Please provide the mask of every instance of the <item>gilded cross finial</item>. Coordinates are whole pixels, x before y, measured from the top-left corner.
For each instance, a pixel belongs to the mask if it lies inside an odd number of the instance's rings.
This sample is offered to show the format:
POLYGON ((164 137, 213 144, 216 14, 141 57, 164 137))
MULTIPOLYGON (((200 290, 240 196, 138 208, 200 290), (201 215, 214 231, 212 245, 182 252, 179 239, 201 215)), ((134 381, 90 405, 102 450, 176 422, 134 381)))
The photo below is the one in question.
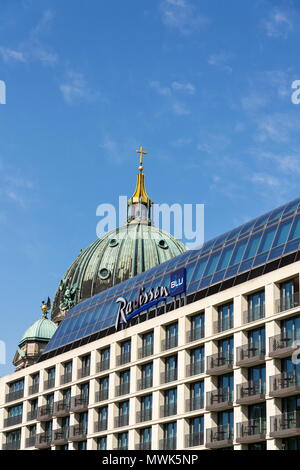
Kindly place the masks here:
POLYGON ((139 168, 140 172, 142 172, 144 168, 143 167, 143 159, 144 155, 148 154, 149 153, 144 151, 142 146, 140 146, 140 147, 137 151, 136 149, 136 153, 139 153, 140 155, 140 164, 139 168))

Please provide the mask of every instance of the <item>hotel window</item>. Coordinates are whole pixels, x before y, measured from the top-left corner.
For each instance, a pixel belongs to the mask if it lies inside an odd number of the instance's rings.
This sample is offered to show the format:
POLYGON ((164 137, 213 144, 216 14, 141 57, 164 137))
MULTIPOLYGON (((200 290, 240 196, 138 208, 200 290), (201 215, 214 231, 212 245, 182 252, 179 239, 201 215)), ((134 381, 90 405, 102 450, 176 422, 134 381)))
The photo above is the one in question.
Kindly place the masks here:
POLYGON ((81 357, 81 367, 78 371, 78 378, 86 377, 90 375, 90 361, 91 359, 90 354, 81 357))
POLYGON ((248 376, 249 386, 251 391, 250 393, 251 395, 264 394, 266 389, 266 369, 265 365, 260 365, 262 366, 257 366, 249 368, 248 371, 248 376))
POLYGON ((54 408, 54 393, 52 393, 46 396, 46 403, 47 409, 48 409, 50 413, 52 413, 54 408))
POLYGON ((200 313, 191 317, 191 328, 189 333, 188 331, 188 336, 187 341, 193 341, 199 339, 204 338, 205 324, 205 320, 204 322, 205 317, 204 313, 200 313))
POLYGON ((176 355, 165 358, 165 371, 163 374, 163 382, 165 382, 165 383, 177 380, 177 355, 176 355))
POLYGON ((140 443, 138 447, 141 450, 151 450, 152 432, 152 428, 150 427, 146 428, 144 428, 140 430, 140 443))
POLYGON ((32 447, 35 445, 37 432, 37 428, 36 424, 35 424, 28 427, 28 438, 26 442, 26 446, 28 447, 32 447))
POLYGON ((218 412, 218 439, 216 440, 229 440, 233 439, 234 426, 233 421, 234 414, 233 413, 233 410, 228 411, 218 412))
POLYGON ((30 411, 28 412, 27 419, 28 421, 36 419, 37 415, 38 405, 38 399, 34 399, 29 402, 30 406, 30 411))
POLYGON ((264 354, 265 352, 265 344, 266 340, 265 333, 265 328, 263 327, 261 328, 253 329, 248 332, 248 340, 249 352, 251 352, 254 356, 260 354, 264 354))
POLYGON ((23 408, 23 404, 20 404, 9 408, 8 411, 7 418, 4 423, 5 427, 12 426, 18 424, 20 424, 22 421, 23 408))
POLYGON ((121 372, 119 378, 120 376, 120 384, 116 391, 117 396, 122 395, 128 394, 130 391, 130 371, 128 368, 128 370, 121 372))
POLYGON ((115 418, 115 427, 127 426, 129 423, 129 400, 126 400, 126 401, 119 403, 118 406, 119 415, 115 418))
POLYGON ((71 405, 71 388, 67 388, 62 391, 62 395, 63 403, 66 408, 69 408, 71 405))
POLYGON ((53 424, 52 420, 50 421, 45 422, 44 428, 45 432, 45 436, 47 441, 51 441, 52 439, 52 434, 53 424))
POLYGON ((38 373, 31 375, 31 386, 29 388, 29 394, 31 394, 38 393, 39 389, 39 386, 40 374, 38 373))
POLYGON ((122 432, 124 433, 119 433, 117 438, 118 440, 118 449, 121 450, 127 450, 128 448, 128 432, 122 432))
POLYGON ((231 364, 233 363, 234 347, 234 342, 233 337, 229 337, 218 341, 218 349, 219 361, 219 365, 231 364))
POLYGON ((162 408, 162 411, 161 416, 164 417, 173 415, 177 414, 177 388, 173 388, 173 389, 166 390, 164 393, 164 404, 162 408))
POLYGON ((17 430, 6 433, 6 444, 4 444, 4 450, 19 450, 21 445, 21 429, 17 429, 17 430))
POLYGON ((44 384, 44 388, 45 390, 51 388, 53 388, 55 385, 55 367, 53 367, 47 370, 47 378, 44 384))
POLYGON ((102 431, 107 429, 108 419, 108 406, 104 406, 106 407, 99 408, 98 413, 98 431, 102 431))
POLYGON ((84 401, 88 402, 89 400, 89 382, 80 385, 80 396, 84 401))
POLYGON ((120 348, 120 356, 118 356, 117 361, 117 365, 121 365, 130 362, 131 358, 131 341, 129 340, 121 343, 120 348))
POLYGON ((106 376, 99 380, 99 392, 97 392, 96 399, 96 401, 102 401, 108 399, 109 389, 109 376, 106 376))
POLYGON ((282 450, 300 450, 300 436, 296 436, 298 437, 293 437, 282 439, 282 450))
POLYGON ((67 383, 72 381, 72 361, 69 361, 63 364, 63 374, 61 378, 61 382, 62 384, 67 383))
POLYGON ((79 424, 80 434, 84 435, 87 434, 88 426, 88 412, 84 412, 77 415, 80 417, 78 418, 79 424))
POLYGON ((98 438, 97 441, 97 450, 107 450, 107 436, 105 436, 98 438))
POLYGON ((141 379, 138 383, 138 388, 139 390, 144 389, 151 387, 152 387, 153 383, 153 364, 151 361, 151 363, 143 365, 141 369, 141 379))
POLYGON ((233 400, 234 383, 233 374, 226 374, 218 376, 218 387, 219 397, 218 395, 219 402, 232 402, 233 400))
POLYGON ((163 450, 174 450, 176 449, 177 431, 177 425, 176 420, 175 422, 169 423, 164 424, 163 428, 163 432, 164 438, 162 445, 163 450))
POLYGON ((78 442, 77 449, 78 450, 80 451, 87 450, 87 441, 85 440, 83 441, 78 442))
POLYGON ((70 417, 69 416, 61 418, 61 429, 63 437, 67 439, 69 438, 70 421, 70 417))
POLYGON ((204 380, 203 380, 190 384, 190 398, 187 403, 187 411, 191 411, 204 408, 204 380))
POLYGON ((204 361, 205 355, 204 350, 204 346, 200 346, 202 347, 195 348, 190 351, 190 364, 188 368, 188 376, 193 375, 200 374, 204 372, 204 361))
POLYGON ((265 317, 265 291, 261 291, 247 296, 248 304, 248 309, 245 315, 244 320, 247 324, 247 322, 251 322, 265 317))
POLYGON ((266 432, 266 404, 265 402, 263 403, 259 403, 248 406, 248 418, 251 431, 253 435, 265 434, 266 432))
POLYGON ((300 339, 300 316, 289 318, 287 319, 282 321, 281 324, 282 339, 284 342, 284 346, 287 347, 291 347, 293 343, 293 341, 298 340, 300 339))
POLYGON ((100 372, 109 369, 110 365, 110 347, 103 349, 100 352, 100 361, 98 365, 98 372, 100 372))
POLYGON ((23 397, 24 393, 24 379, 21 379, 19 380, 9 384, 9 392, 6 396, 6 401, 12 401, 23 397))
POLYGON ((233 302, 230 302, 230 303, 222 305, 218 307, 218 315, 217 330, 214 332, 219 332, 227 330, 231 328, 233 328, 233 302))
POLYGON ((153 354, 154 340, 154 335, 153 331, 152 331, 142 335, 142 347, 140 351, 139 352, 139 357, 141 358, 149 356, 153 354))
POLYGON ((142 396, 140 401, 141 405, 141 409, 140 414, 139 421, 147 421, 152 419, 152 395, 153 394, 149 395, 142 396))
POLYGON ((169 349, 175 347, 177 347, 178 343, 178 323, 174 323, 172 324, 167 326, 165 332, 166 337, 164 342, 163 343, 163 349, 169 349))
POLYGON ((199 417, 191 418, 189 421, 189 430, 188 441, 187 443, 188 447, 203 445, 204 441, 204 417, 202 416, 197 416, 199 417))
POLYGON ((299 306, 299 281, 297 277, 288 281, 286 281, 280 284, 280 298, 277 302, 277 312, 288 310, 295 307, 299 306))

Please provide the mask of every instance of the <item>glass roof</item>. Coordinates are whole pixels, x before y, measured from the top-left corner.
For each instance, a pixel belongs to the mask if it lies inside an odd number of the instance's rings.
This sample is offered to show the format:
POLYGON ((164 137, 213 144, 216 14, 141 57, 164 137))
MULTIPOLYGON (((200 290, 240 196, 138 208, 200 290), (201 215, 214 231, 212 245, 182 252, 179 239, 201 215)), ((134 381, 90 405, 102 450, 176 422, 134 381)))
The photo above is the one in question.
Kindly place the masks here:
POLYGON ((187 295, 229 278, 282 256, 288 253, 298 250, 300 241, 300 215, 299 210, 300 198, 287 204, 205 243, 201 249, 188 251, 135 277, 121 283, 95 296, 80 303, 70 310, 56 331, 46 348, 45 353, 94 333, 115 325, 118 308, 115 300, 120 294, 129 301, 135 299, 141 286, 147 289, 154 288, 159 285, 169 285, 170 273, 181 267, 186 267, 187 273, 187 295))

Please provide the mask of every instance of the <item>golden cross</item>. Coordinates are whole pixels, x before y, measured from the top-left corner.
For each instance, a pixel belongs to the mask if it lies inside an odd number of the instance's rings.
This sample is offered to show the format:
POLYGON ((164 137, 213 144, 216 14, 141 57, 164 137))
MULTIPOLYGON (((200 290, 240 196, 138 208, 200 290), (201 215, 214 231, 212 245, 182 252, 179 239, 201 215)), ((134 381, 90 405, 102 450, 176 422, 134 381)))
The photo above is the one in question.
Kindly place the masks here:
POLYGON ((140 165, 139 170, 142 171, 143 169, 143 156, 149 153, 144 151, 143 152, 143 148, 144 147, 140 146, 139 150, 135 150, 137 151, 135 152, 140 154, 140 165))

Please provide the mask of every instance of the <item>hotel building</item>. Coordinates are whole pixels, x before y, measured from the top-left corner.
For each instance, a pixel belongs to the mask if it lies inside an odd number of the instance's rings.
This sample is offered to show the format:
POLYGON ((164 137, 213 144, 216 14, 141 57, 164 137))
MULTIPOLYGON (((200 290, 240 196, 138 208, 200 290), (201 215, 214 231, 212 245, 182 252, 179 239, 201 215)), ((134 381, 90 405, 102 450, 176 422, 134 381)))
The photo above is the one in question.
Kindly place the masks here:
POLYGON ((49 306, 43 306, 43 318, 30 327, 20 342, 14 361, 17 371, 0 379, 0 448, 4 450, 33 449, 46 450, 182 450, 300 450, 300 369, 297 352, 300 329, 299 279, 300 267, 300 199, 291 202, 216 238, 207 242, 198 250, 185 251, 180 243, 150 224, 151 202, 145 191, 141 164, 136 193, 130 201, 127 229, 136 231, 132 249, 126 248, 127 239, 110 234, 102 248, 99 240, 83 252, 68 271, 58 291, 52 312, 52 321, 46 317, 49 306), (95 273, 105 282, 111 279, 111 284, 100 289, 95 283, 95 273), (151 229, 151 237, 137 235, 147 227, 151 229), (130 269, 126 271, 126 261, 131 260, 130 269))

